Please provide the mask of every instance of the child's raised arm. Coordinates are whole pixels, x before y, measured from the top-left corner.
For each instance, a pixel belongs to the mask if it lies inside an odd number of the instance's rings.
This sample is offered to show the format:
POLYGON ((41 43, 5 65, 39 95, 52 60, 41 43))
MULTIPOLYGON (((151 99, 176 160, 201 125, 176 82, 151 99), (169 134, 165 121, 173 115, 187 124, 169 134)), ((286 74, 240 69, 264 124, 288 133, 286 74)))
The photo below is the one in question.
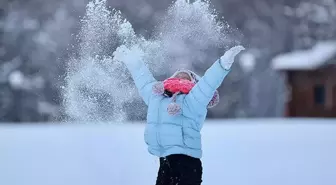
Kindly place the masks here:
POLYGON ((125 45, 119 46, 113 54, 115 60, 122 61, 127 67, 130 72, 136 86, 140 95, 146 104, 147 106, 149 103, 149 101, 153 93, 152 92, 152 88, 153 84, 157 82, 150 71, 142 60, 143 53, 141 49, 135 46, 131 47, 131 49, 128 48, 125 45))
POLYGON ((227 75, 230 71, 232 65, 237 54, 245 48, 241 46, 237 46, 230 49, 207 70, 204 75, 196 84, 186 97, 184 102, 193 112, 201 114, 205 112, 207 106, 213 97, 215 92, 219 87, 227 75))

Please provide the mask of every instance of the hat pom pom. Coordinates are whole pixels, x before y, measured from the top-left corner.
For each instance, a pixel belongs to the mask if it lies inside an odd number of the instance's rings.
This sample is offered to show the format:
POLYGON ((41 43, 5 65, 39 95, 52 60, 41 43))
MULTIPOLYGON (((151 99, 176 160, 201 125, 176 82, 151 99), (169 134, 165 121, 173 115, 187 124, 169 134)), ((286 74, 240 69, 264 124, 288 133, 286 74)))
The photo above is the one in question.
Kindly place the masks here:
POLYGON ((219 94, 217 90, 216 90, 213 97, 209 103, 208 106, 208 108, 212 108, 216 106, 219 102, 219 94))
POLYGON ((152 88, 154 94, 159 95, 165 94, 164 93, 164 84, 161 82, 157 82, 159 83, 154 84, 152 88))
POLYGON ((181 114, 181 108, 179 104, 175 103, 170 103, 168 106, 167 110, 169 115, 173 115, 171 116, 178 115, 180 112, 181 114))

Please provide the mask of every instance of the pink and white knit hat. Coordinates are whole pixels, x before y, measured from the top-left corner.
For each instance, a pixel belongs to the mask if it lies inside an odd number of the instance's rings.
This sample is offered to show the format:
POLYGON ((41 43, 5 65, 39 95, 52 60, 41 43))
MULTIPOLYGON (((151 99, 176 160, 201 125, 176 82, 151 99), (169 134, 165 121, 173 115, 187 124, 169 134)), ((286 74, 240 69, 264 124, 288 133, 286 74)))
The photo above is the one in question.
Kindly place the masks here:
MULTIPOLYGON (((172 103, 169 104, 167 108, 168 113, 171 115, 177 115, 181 113, 181 107, 180 105, 176 103, 176 98, 178 94, 182 94, 179 92, 172 94, 172 103)), ((177 71, 169 78, 173 78, 175 77, 180 73, 184 73, 188 74, 192 82, 196 84, 200 79, 201 77, 192 71, 182 69, 177 71)), ((165 93, 164 85, 163 82, 159 82, 153 85, 153 93, 157 95, 164 95, 165 93)), ((216 106, 219 102, 219 94, 217 90, 216 90, 213 97, 209 103, 207 107, 208 108, 212 108, 216 106)))

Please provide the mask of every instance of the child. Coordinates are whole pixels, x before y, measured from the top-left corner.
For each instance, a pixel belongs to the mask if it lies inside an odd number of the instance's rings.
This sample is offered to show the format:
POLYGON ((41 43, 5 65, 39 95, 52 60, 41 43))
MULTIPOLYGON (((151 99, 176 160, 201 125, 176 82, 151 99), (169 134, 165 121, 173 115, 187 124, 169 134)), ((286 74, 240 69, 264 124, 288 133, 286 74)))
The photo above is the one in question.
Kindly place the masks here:
POLYGON ((200 77, 193 72, 188 70, 177 71, 172 77, 162 82, 156 81, 150 71, 142 61, 143 53, 137 46, 127 47, 122 44, 114 53, 114 59, 124 62, 129 70, 141 97, 148 107, 147 120, 144 136, 150 154, 157 156, 160 160, 160 166, 157 178, 156 185, 201 185, 202 181, 202 164, 200 160, 202 156, 201 137, 200 132, 206 117, 208 107, 212 107, 219 101, 217 90, 226 76, 229 72, 236 56, 240 52, 245 48, 241 46, 237 46, 230 49, 206 71, 203 77, 200 77))

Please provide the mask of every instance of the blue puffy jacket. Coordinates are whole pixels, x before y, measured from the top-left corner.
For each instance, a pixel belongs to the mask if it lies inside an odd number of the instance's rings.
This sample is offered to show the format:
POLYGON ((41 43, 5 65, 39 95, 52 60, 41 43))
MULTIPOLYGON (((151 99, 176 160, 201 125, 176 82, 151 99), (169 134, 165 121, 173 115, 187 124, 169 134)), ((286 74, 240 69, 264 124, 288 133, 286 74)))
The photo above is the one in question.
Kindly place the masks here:
POLYGON ((221 84, 225 77, 230 72, 222 67, 218 59, 205 73, 189 93, 190 94, 181 94, 177 96, 176 103, 180 105, 182 110, 181 114, 174 116, 169 115, 167 111, 167 107, 171 102, 171 98, 161 95, 157 95, 152 92, 152 87, 157 81, 144 63, 135 66, 129 65, 127 66, 131 74, 140 95, 148 107, 147 120, 144 136, 145 141, 148 146, 149 153, 159 157, 164 157, 173 154, 184 154, 196 158, 202 158, 201 130, 207 114, 207 107, 216 90, 221 84))

